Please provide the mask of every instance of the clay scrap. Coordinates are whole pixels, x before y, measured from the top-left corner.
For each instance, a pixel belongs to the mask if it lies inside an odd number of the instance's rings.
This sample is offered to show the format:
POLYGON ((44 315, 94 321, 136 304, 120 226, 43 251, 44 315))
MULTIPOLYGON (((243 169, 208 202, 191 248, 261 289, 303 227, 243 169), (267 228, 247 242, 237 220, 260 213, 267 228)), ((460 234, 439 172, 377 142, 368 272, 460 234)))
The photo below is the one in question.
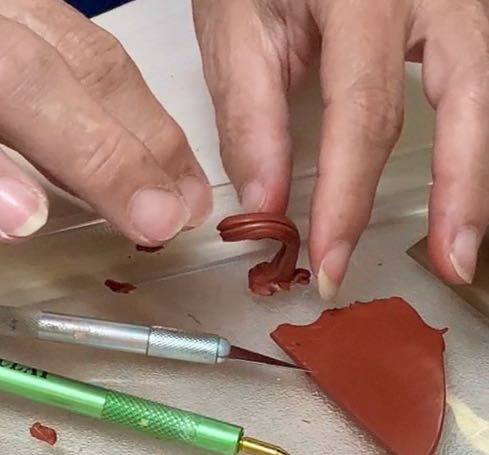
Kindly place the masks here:
POLYGON ((281 348, 299 365, 309 370, 312 377, 322 390, 341 407, 350 414, 380 442, 390 452, 397 455, 429 455, 434 454, 440 438, 444 417, 446 393, 445 388, 443 330, 434 329, 427 325, 413 308, 401 298, 395 297, 366 303, 355 303, 346 308, 325 311, 317 321, 308 326, 281 325, 271 335, 281 348))
POLYGON ((115 280, 109 279, 107 279, 104 283, 106 287, 107 287, 112 291, 116 293, 128 294, 137 289, 138 288, 134 285, 130 283, 124 282, 119 282, 115 280))
POLYGON ((57 434, 55 430, 49 427, 45 426, 38 422, 35 422, 30 428, 30 433, 32 437, 53 446, 57 443, 57 434))
POLYGON ((280 290, 288 290, 295 284, 307 285, 310 281, 310 271, 303 269, 296 269, 296 265, 300 247, 300 235, 294 223, 284 216, 262 213, 250 213, 252 214, 236 215, 224 219, 217 227, 223 240, 227 242, 234 242, 246 240, 254 240, 271 239, 282 242, 282 246, 271 262, 263 262, 250 269, 248 276, 249 288, 253 293, 263 296, 269 296, 280 290))
POLYGON ((155 253, 161 251, 163 248, 164 250, 164 245, 153 247, 141 245, 137 244, 135 248, 136 248, 136 250, 140 252, 155 253))

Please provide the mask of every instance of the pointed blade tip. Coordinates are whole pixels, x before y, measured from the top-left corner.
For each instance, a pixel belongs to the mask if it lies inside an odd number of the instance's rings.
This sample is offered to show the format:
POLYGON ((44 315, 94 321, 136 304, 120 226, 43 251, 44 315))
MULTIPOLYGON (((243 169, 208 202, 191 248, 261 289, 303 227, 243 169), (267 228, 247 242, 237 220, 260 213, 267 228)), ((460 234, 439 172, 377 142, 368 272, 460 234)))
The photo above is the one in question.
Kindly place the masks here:
POLYGON ((267 365, 276 366, 308 372, 309 370, 295 364, 277 359, 252 351, 239 347, 235 346, 231 346, 231 351, 228 359, 238 360, 267 365))

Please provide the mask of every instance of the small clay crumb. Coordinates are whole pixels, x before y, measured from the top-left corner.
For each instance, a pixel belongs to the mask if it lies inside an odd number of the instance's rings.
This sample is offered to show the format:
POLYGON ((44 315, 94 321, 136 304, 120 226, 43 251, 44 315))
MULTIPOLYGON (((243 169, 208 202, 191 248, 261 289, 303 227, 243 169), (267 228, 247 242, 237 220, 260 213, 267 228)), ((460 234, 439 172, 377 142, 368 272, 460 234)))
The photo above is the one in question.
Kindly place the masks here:
POLYGON ((311 424, 311 421, 304 419, 302 419, 302 423, 303 422, 307 424, 311 424))
POLYGON ((38 422, 36 422, 31 426, 30 431, 31 436, 36 439, 49 444, 53 447, 57 442, 57 434, 55 430, 49 427, 45 426, 38 422))
POLYGON ((196 324, 201 325, 201 321, 196 318, 193 314, 189 313, 186 315, 196 323, 196 324))
POLYGON ((137 287, 130 283, 124 282, 119 282, 111 279, 107 279, 104 284, 111 290, 114 292, 119 293, 128 294, 137 289, 137 287))
POLYGON ((136 245, 136 250, 138 251, 150 253, 154 253, 159 251, 163 249, 164 248, 163 244, 162 246, 152 247, 140 245, 136 245))

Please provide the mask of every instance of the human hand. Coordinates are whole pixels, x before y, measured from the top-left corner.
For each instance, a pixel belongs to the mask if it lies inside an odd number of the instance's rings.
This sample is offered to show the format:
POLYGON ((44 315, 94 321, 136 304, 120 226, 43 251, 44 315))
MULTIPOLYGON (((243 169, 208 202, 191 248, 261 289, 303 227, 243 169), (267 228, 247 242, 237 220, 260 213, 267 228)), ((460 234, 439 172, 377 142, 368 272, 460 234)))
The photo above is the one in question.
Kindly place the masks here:
MULTIPOLYGON (((0 142, 18 151, 53 181, 83 199, 134 242, 154 247, 177 234, 182 228, 194 226, 202 222, 211 210, 211 191, 205 176, 195 158, 181 129, 154 97, 135 65, 116 39, 60 0, 6 0, 0 2, 0 142)), ((11 242, 31 235, 46 222, 48 203, 43 189, 0 151, 0 242, 11 242)))
POLYGON ((193 0, 196 29, 202 53, 206 79, 215 105, 224 165, 247 211, 283 212, 287 207, 292 158, 288 127, 287 92, 299 83, 307 68, 320 53, 320 71, 324 112, 317 178, 312 202, 309 251, 312 269, 318 276, 320 292, 325 299, 333 297, 344 276, 351 254, 368 223, 379 179, 387 159, 400 135, 403 119, 404 60, 423 62, 423 85, 428 99, 437 112, 432 188, 430 206, 429 249, 433 264, 444 279, 454 284, 472 281, 480 242, 489 221, 489 130, 486 126, 489 108, 489 0, 193 0))

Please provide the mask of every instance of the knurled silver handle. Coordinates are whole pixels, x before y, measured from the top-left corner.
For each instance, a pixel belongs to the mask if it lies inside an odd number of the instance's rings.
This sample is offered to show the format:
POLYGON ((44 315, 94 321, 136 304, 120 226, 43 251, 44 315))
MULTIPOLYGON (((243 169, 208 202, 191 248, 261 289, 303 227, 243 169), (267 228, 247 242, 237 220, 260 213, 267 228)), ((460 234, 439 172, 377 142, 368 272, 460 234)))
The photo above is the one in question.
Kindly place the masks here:
POLYGON ((152 326, 150 330, 147 353, 148 356, 167 358, 197 363, 214 364, 224 361, 229 356, 230 350, 230 345, 228 341, 220 336, 209 334, 194 334, 162 327, 152 326))
POLYGON ((155 357, 209 364, 215 364, 223 361, 229 356, 231 347, 227 340, 217 335, 193 333, 157 326, 149 327, 81 317, 49 313, 43 313, 37 322, 37 337, 42 340, 61 342, 141 354, 155 357))

